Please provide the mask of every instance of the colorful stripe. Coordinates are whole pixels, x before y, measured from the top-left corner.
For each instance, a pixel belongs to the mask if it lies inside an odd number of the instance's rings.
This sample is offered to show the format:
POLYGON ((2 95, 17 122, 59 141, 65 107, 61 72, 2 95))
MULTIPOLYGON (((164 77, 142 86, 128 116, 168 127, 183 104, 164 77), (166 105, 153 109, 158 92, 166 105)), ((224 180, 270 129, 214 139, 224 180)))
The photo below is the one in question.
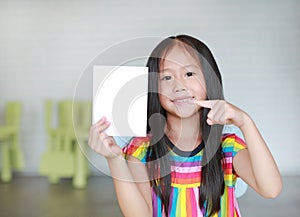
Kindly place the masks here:
MULTIPOLYGON (((194 156, 190 157, 185 157, 177 155, 174 151, 170 150, 169 156, 171 167, 171 186, 170 205, 168 208, 170 217, 197 217, 208 216, 205 212, 205 207, 201 210, 199 207, 199 188, 201 184, 201 172, 202 174, 201 164, 203 151, 201 151, 194 156)), ((218 213, 214 214, 213 217, 241 217, 240 213, 234 193, 234 188, 237 176, 234 172, 233 167, 233 158, 238 152, 246 147, 245 142, 234 134, 228 134, 223 136, 222 141, 222 149, 223 157, 222 161, 225 185, 224 193, 220 199, 221 209, 218 213)), ((146 155, 149 144, 149 137, 143 138, 135 138, 124 148, 124 152, 136 158, 145 163, 146 163, 146 155)), ((153 217, 164 217, 165 215, 160 198, 155 193, 153 189, 152 191, 153 217)))

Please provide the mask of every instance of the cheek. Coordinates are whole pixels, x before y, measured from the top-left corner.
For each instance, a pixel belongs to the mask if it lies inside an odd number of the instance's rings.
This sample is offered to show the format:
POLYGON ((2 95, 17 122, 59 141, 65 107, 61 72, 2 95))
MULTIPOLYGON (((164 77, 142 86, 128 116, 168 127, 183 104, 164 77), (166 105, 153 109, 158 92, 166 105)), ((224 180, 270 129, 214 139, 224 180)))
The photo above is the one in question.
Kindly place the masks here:
POLYGON ((201 99, 206 99, 207 97, 205 83, 203 82, 199 82, 199 81, 193 86, 193 88, 194 86, 193 91, 195 94, 196 98, 201 99))
POLYGON ((206 99, 207 97, 207 95, 205 87, 202 86, 199 91, 199 97, 202 99, 206 99))
POLYGON ((202 91, 206 93, 206 83, 203 75, 201 75, 198 81, 199 85, 202 90, 202 91))
POLYGON ((169 100, 166 96, 162 94, 158 94, 159 100, 161 105, 165 110, 168 106, 168 104, 169 100))
POLYGON ((168 97, 170 94, 171 87, 169 85, 160 83, 158 85, 158 94, 164 96, 164 97, 168 97))

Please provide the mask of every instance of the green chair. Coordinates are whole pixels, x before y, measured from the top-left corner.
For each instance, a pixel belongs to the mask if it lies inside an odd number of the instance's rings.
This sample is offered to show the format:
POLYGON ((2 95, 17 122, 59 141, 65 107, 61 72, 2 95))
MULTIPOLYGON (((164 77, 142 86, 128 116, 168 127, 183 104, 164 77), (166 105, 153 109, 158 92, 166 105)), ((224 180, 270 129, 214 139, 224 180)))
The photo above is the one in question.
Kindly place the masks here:
POLYGON ((60 178, 70 177, 73 178, 73 186, 76 188, 84 188, 86 185, 86 181, 89 171, 87 161, 81 151, 77 141, 77 137, 81 137, 74 129, 73 125, 72 108, 74 109, 74 125, 82 122, 76 119, 81 119, 81 108, 80 103, 69 100, 65 100, 58 103, 58 126, 53 128, 52 123, 54 106, 52 101, 45 101, 45 123, 48 136, 47 145, 47 151, 42 156, 41 162, 39 170, 42 175, 46 175, 51 183, 58 183, 60 178))
POLYGON ((3 182, 10 182, 12 177, 12 170, 21 170, 24 166, 24 162, 23 155, 22 151, 20 147, 19 136, 20 127, 21 111, 21 102, 8 102, 5 107, 5 125, 0 126, 0 140, 2 155, 2 165, 1 178, 3 182))
MULTIPOLYGON (((73 175, 74 171, 74 155, 71 150, 68 149, 68 147, 64 147, 64 137, 66 129, 65 125, 62 120, 64 118, 59 117, 59 123, 57 127, 54 127, 52 123, 53 114, 54 106, 52 101, 45 101, 45 126, 47 134, 47 150, 42 156, 41 163, 39 168, 39 172, 43 175, 48 176, 50 183, 58 183, 60 178, 69 177, 73 175)), ((65 111, 63 111, 63 106, 59 104, 59 116, 65 115, 65 111)))

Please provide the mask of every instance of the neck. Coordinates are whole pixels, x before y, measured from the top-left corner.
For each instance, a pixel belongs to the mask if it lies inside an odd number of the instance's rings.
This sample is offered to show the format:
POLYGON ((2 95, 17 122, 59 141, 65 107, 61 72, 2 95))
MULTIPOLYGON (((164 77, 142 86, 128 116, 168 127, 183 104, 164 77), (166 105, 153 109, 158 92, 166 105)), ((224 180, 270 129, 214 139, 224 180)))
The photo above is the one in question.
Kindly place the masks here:
POLYGON ((198 114, 194 116, 189 118, 183 118, 183 119, 176 117, 172 116, 167 118, 167 122, 165 130, 165 133, 175 146, 181 150, 186 151, 191 151, 193 150, 201 143, 202 139, 202 135, 200 129, 200 114, 198 114))

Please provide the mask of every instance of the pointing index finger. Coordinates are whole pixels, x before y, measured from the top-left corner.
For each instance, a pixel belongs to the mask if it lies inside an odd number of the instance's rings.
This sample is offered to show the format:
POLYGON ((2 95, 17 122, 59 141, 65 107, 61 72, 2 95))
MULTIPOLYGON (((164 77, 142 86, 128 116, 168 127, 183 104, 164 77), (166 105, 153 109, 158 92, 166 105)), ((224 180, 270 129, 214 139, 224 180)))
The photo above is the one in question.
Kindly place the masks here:
POLYGON ((209 108, 211 109, 213 105, 213 101, 211 100, 201 100, 195 99, 194 102, 198 105, 202 107, 209 108))

